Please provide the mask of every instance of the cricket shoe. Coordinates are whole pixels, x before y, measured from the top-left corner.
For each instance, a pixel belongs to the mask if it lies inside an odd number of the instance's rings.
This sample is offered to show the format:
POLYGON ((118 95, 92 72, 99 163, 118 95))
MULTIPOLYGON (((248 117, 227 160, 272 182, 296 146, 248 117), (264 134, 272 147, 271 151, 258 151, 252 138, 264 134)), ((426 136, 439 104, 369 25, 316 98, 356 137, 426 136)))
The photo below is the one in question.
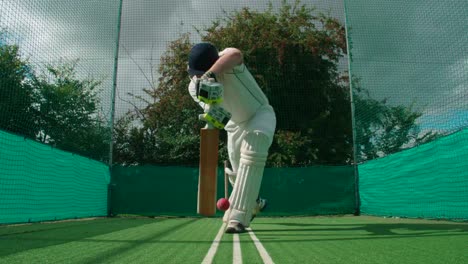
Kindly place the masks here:
POLYGON ((245 233, 246 231, 244 225, 239 222, 235 221, 230 221, 225 230, 225 233, 232 234, 245 233))
POLYGON ((252 216, 250 221, 253 221, 256 216, 265 209, 266 209, 267 205, 268 205, 268 201, 259 197, 256 201, 256 205, 254 209, 253 208, 252 216))

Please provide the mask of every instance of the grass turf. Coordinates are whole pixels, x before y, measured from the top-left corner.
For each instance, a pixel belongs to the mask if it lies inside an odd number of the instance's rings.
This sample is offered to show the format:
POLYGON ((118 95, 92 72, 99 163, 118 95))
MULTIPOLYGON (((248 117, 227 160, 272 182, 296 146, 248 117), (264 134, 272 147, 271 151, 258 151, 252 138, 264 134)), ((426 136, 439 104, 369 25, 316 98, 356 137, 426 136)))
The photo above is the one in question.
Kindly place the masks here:
POLYGON ((446 264, 459 263, 468 263, 468 224, 438 221, 368 217, 327 217, 305 218, 282 218, 272 219, 260 218, 253 226, 255 232, 276 263, 357 263, 361 264, 370 263, 442 263, 446 264))
MULTIPOLYGON (((447 264, 468 263, 468 223, 406 219, 396 219, 372 217, 334 216, 336 217, 313 217, 257 218, 252 225, 253 230, 272 258, 275 263, 441 263, 447 264)), ((9 226, 0 226, 0 263, 201 263, 221 225, 221 220, 217 218, 109 218, 104 219, 9 226)), ((243 263, 262 263, 249 234, 240 234, 243 263)), ((224 234, 213 263, 232 263, 232 235, 224 234)))

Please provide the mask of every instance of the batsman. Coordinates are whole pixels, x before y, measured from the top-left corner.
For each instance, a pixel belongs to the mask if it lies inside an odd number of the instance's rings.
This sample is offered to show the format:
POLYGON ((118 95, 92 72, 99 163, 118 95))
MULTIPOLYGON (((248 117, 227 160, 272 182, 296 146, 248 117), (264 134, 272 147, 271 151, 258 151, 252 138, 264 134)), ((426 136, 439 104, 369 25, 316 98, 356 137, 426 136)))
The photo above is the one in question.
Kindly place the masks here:
POLYGON ((233 188, 229 197, 230 207, 224 214, 223 221, 227 223, 225 233, 243 233, 255 216, 266 207, 267 200, 259 198, 260 189, 265 165, 276 127, 276 118, 274 110, 254 78, 245 65, 242 52, 236 48, 227 48, 219 52, 215 46, 210 43, 198 43, 192 47, 189 55, 188 70, 191 81, 188 89, 191 96, 204 110, 202 117, 214 127, 227 130, 227 143, 229 159, 231 167, 225 169, 233 188))

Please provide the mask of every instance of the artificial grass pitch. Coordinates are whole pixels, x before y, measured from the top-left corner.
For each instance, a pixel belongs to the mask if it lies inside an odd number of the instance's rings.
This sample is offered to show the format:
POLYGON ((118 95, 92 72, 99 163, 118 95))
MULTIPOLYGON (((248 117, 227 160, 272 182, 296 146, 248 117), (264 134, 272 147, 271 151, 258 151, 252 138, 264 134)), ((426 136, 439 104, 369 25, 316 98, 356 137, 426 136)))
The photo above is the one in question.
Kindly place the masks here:
MULTIPOLYGON (((340 217, 310 217, 256 218, 252 225, 252 229, 275 263, 432 263, 468 263, 468 223, 460 223, 441 221, 346 216, 340 217)), ((100 219, 8 226, 0 226, 0 263, 201 263, 221 226, 221 218, 104 218, 100 219)), ((242 257, 244 263, 262 263, 249 234, 240 234, 242 257)), ((212 263, 232 263, 232 235, 224 234, 212 263)))
POLYGON ((359 264, 374 263, 404 263, 413 264, 418 263, 433 264, 438 263, 449 264, 468 263, 468 223, 459 223, 439 221, 371 217, 361 216, 357 217, 347 216, 345 217, 288 218, 279 218, 275 219, 261 218, 252 226, 257 236, 269 252, 275 263, 354 263, 359 264))

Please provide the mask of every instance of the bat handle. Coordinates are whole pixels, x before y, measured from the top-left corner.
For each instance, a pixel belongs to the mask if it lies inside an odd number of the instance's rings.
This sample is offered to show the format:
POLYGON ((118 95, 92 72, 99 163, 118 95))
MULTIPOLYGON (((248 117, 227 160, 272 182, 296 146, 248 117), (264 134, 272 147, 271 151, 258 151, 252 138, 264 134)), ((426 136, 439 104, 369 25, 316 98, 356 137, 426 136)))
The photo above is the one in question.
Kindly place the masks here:
POLYGON ((214 125, 209 122, 208 123, 207 121, 204 116, 205 116, 204 114, 200 114, 199 116, 199 120, 204 121, 206 122, 206 124, 204 128, 209 129, 215 129, 214 125))
POLYGON ((226 159, 224 162, 224 182, 225 194, 225 198, 228 199, 228 174, 226 173, 226 169, 228 166, 228 162, 226 159))

